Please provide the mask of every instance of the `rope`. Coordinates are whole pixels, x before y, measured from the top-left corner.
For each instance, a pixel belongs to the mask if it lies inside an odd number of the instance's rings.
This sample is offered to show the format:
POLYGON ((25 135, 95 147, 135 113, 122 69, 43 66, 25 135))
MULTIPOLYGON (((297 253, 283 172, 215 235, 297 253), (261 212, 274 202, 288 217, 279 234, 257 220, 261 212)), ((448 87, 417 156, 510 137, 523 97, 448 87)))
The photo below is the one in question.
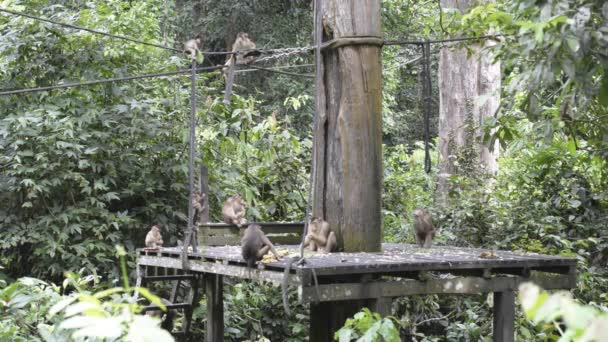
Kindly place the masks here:
MULTIPOLYGON (((183 53, 183 49, 178 49, 158 44, 147 42, 124 36, 109 33, 97 30, 60 22, 6 9, 0 7, 0 12, 3 12, 36 20, 73 29, 84 31, 105 36, 116 39, 129 41, 135 43, 159 48, 176 52, 183 53)), ((385 41, 378 37, 343 37, 326 42, 324 48, 328 48, 327 45, 336 44, 339 40, 354 39, 364 39, 375 38, 380 41, 360 43, 353 42, 345 45, 367 44, 392 46, 393 45, 420 45, 426 43, 432 43, 430 44, 440 43, 487 39, 493 39, 505 35, 499 34, 494 35, 487 35, 475 37, 462 37, 434 40, 416 41, 401 41, 399 40, 385 41)), ((253 53, 260 54, 279 55, 275 58, 285 57, 285 55, 297 54, 307 52, 318 48, 313 46, 308 46, 304 47, 283 48, 273 49, 254 49, 239 51, 245 55, 253 53)), ((226 52, 208 51, 206 52, 200 52, 204 55, 231 55, 237 52, 226 52)), ((270 59, 267 57, 261 60, 270 59)))
MULTIPOLYGON (((172 76, 183 74, 190 73, 192 69, 186 69, 172 72, 139 75, 100 80, 96 80, 77 83, 71 83, 60 85, 43 87, 33 88, 29 88, 14 90, 8 90, 0 91, 0 96, 11 95, 16 95, 20 94, 54 90, 84 86, 96 85, 101 84, 118 82, 127 81, 150 78, 154 78, 172 76)), ((213 66, 209 67, 196 68, 196 72, 217 70, 217 69, 221 69, 225 66, 213 66)))
POLYGON ((431 172, 430 141, 430 126, 431 104, 432 88, 430 66, 430 43, 428 41, 422 45, 423 61, 423 72, 422 88, 424 119, 424 133, 425 155, 425 171, 427 174, 431 172))
MULTIPOLYGON (((304 222, 304 229, 300 246, 298 258, 292 258, 288 261, 284 270, 284 274, 282 284, 282 296, 285 313, 289 316, 291 314, 289 308, 287 295, 288 285, 288 278, 292 264, 301 265, 306 264, 306 259, 304 256, 304 241, 308 231, 310 213, 311 209, 313 184, 316 172, 315 168, 316 152, 313 138, 313 148, 311 162, 311 169, 308 187, 308 192, 304 222)), ((319 28, 321 24, 320 15, 320 0, 315 0, 313 6, 314 6, 315 26, 314 24, 315 32, 315 71, 316 111, 313 117, 313 134, 316 134, 316 128, 318 120, 318 115, 320 108, 320 89, 322 72, 321 67, 321 47, 320 43, 322 38, 322 32, 319 28)), ((313 274, 317 292, 318 295, 318 281, 314 268, 311 268, 313 274)))
MULTIPOLYGON (((35 20, 44 22, 72 29, 84 31, 116 39, 128 41, 139 44, 163 49, 179 53, 183 53, 183 49, 178 49, 158 44, 146 42, 125 36, 113 34, 97 30, 60 22, 44 18, 31 15, 10 10, 4 8, 0 8, 0 12, 4 12, 10 14, 24 17, 35 20)), ((284 53, 288 51, 306 49, 310 50, 312 48, 306 47, 302 48, 298 47, 296 48, 272 49, 260 50, 254 49, 239 51, 245 55, 252 54, 269 54, 284 53)), ((228 52, 217 51, 200 51, 204 55, 232 55, 238 53, 230 51, 228 52)))
POLYGON ((189 164, 188 168, 189 182, 188 220, 187 229, 182 254, 182 266, 184 270, 189 270, 189 267, 187 255, 189 246, 192 245, 193 249, 196 253, 197 243, 193 237, 195 235, 194 224, 194 210, 193 206, 194 186, 194 162, 196 147, 195 145, 196 141, 196 65, 196 59, 192 59, 191 78, 191 105, 190 126, 189 149, 189 164))
POLYGON ((314 76, 312 75, 307 74, 295 73, 277 70, 270 68, 265 68, 252 65, 249 66, 253 69, 237 71, 239 72, 256 71, 265 71, 280 74, 298 77, 310 78, 314 78, 314 76))
POLYGON ((3 12, 32 19, 49 23, 73 29, 85 31, 92 33, 110 37, 116 39, 124 40, 140 44, 159 48, 181 53, 184 52, 180 49, 177 49, 157 44, 145 42, 128 37, 124 36, 116 35, 104 32, 75 25, 63 23, 23 13, 8 10, 4 8, 0 8, 0 12, 3 12))
MULTIPOLYGON (((384 40, 380 37, 372 36, 354 36, 350 37, 346 36, 333 39, 322 44, 321 47, 322 50, 327 49, 335 49, 339 47, 347 46, 362 45, 370 45, 381 46, 384 44, 384 40)), ((318 46, 318 43, 314 44, 318 46)))
POLYGON ((309 187, 305 216, 304 232, 300 246, 300 262, 304 262, 304 241, 308 231, 312 202, 313 183, 316 177, 316 164, 317 150, 314 137, 317 133, 318 117, 321 110, 321 103, 320 99, 322 95, 321 93, 322 77, 322 57, 321 53, 322 31, 320 0, 315 0, 314 6, 315 24, 315 97, 315 105, 316 109, 313 119, 313 148, 311 162, 311 169, 308 187, 309 187))
MULTIPOLYGON (((60 85, 43 87, 8 90, 0 90, 0 96, 9 95, 17 95, 27 93, 31 93, 61 89, 101 84, 150 78, 166 77, 189 73, 191 72, 191 69, 178 70, 180 71, 171 72, 150 74, 130 76, 119 78, 100 80, 96 80, 77 83, 71 83, 60 85)), ((311 77, 310 75, 304 74, 293 73, 276 70, 274 69, 279 69, 297 67, 306 67, 314 65, 312 64, 299 65, 285 66, 273 68, 265 68, 250 66, 255 69, 239 70, 235 71, 235 73, 255 71, 264 71, 294 76, 311 77)), ((196 69, 197 72, 210 71, 227 68, 221 64, 220 66, 200 67, 196 69)))
POLYGON ((434 40, 423 40, 425 41, 418 40, 408 41, 392 40, 384 41, 384 46, 405 45, 413 45, 434 44, 441 43, 456 42, 476 40, 491 39, 495 39, 502 36, 506 36, 502 34, 496 34, 494 35, 488 35, 473 37, 459 37, 442 39, 434 40))

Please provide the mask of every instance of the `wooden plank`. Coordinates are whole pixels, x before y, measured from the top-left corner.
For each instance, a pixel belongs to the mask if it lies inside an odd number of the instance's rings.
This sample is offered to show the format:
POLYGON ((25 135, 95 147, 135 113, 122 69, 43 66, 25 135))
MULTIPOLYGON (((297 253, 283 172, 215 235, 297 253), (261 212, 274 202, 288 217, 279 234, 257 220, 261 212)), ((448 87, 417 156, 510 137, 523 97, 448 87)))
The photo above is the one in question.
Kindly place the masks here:
MULTIPOLYGON (((397 275, 408 273, 426 271, 446 272, 446 273, 467 271, 467 270, 498 273, 505 272, 525 275, 530 270, 535 270, 566 274, 574 273, 576 263, 576 259, 538 256, 533 256, 531 260, 509 260, 476 258, 472 259, 462 259, 448 258, 441 260, 429 260, 425 255, 434 253, 433 248, 423 251, 419 248, 413 253, 409 253, 411 247, 401 245, 399 249, 390 246, 384 253, 347 253, 317 254, 307 252, 307 261, 303 268, 310 270, 314 268, 317 276, 326 278, 331 277, 340 277, 346 275, 366 274, 397 275)), ((197 253, 190 253, 190 258, 198 258, 224 260, 231 262, 241 262, 240 250, 238 246, 204 247, 197 253)), ((182 249, 171 247, 155 251, 152 255, 179 257, 182 249)), ((280 246, 279 248, 288 250, 293 253, 298 253, 298 246, 294 245, 280 246)), ((287 265, 283 260, 269 265, 274 268, 283 268, 287 265)))
POLYGON ((496 342, 514 342, 514 330, 515 308, 515 295, 513 290, 507 290, 509 291, 494 292, 493 321, 493 340, 496 342))
MULTIPOLYGON (((194 272, 198 272, 216 274, 246 279, 259 280, 267 281, 275 285, 281 285, 283 278, 283 270, 274 271, 263 269, 249 269, 244 266, 244 261, 242 265, 231 265, 201 260, 190 260, 190 270, 194 272)), ((139 264, 146 266, 159 266, 180 269, 182 268, 181 262, 178 258, 162 257, 140 256, 139 264)), ((292 285, 299 285, 299 279, 297 275, 291 274, 288 279, 288 283, 292 285)))
POLYGON ((432 279, 425 281, 408 279, 391 281, 382 281, 366 283, 322 284, 317 287, 313 285, 300 287, 298 292, 300 301, 303 302, 352 300, 359 299, 387 297, 396 297, 426 294, 474 294, 492 292, 515 291, 522 282, 531 281, 546 289, 568 289, 576 286, 576 279, 570 276, 541 274, 534 274, 529 278, 513 276, 499 276, 489 279, 478 277, 458 277, 450 279, 432 279))
POLYGON ((206 341, 211 342, 220 341, 224 341, 224 319, 223 296, 223 276, 219 275, 206 275, 204 280, 205 284, 205 288, 207 308, 207 312, 206 341))
MULTIPOLYGON (((235 246, 240 245, 240 236, 204 236, 203 239, 205 245, 212 246, 235 246)), ((278 245, 292 245, 301 241, 301 237, 294 235, 267 235, 273 244, 278 245)))
POLYGON ((177 280, 189 280, 193 278, 193 276, 189 274, 185 274, 187 275, 173 275, 153 276, 147 276, 142 279, 147 283, 152 282, 158 281, 177 280))
MULTIPOLYGON (((289 233, 302 235, 303 231, 304 223, 295 222, 297 223, 256 223, 261 226, 263 231, 267 234, 272 234, 289 233)), ((212 234, 238 234, 244 230, 246 226, 240 228, 235 225, 223 223, 207 223, 199 226, 199 228, 208 230, 212 234)))

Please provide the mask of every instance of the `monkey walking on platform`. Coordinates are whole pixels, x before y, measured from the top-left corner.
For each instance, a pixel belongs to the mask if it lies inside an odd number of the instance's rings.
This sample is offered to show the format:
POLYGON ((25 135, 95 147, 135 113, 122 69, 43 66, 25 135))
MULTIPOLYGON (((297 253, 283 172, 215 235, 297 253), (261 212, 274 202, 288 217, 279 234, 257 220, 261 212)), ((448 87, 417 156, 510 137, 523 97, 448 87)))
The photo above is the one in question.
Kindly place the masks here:
POLYGON ((271 241, 266 236, 259 225, 255 224, 250 224, 245 230, 241 240, 242 254, 243 259, 246 261, 249 268, 254 268, 256 262, 262 259, 262 257, 270 250, 278 260, 282 259, 276 251, 271 241))
POLYGON ((424 209, 416 209, 413 214, 414 214, 414 223, 416 243, 421 247, 427 248, 431 247, 432 241, 436 233, 436 230, 433 224, 431 215, 424 209))

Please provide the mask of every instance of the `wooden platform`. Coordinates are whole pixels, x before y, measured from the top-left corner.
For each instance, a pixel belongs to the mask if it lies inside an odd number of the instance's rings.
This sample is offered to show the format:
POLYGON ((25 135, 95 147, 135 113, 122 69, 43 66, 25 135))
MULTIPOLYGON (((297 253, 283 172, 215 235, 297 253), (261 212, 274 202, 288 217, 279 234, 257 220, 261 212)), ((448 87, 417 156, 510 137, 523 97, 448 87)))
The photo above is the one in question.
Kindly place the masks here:
MULTIPOLYGON (((535 254, 440 246, 424 249, 413 245, 395 244, 383 244, 383 253, 344 253, 322 254, 305 251, 306 264, 292 267, 289 278, 289 284, 303 287, 301 292, 303 301, 325 300, 314 296, 318 289, 323 293, 330 290, 330 287, 318 287, 309 289, 315 282, 315 274, 319 285, 339 283, 343 289, 345 283, 369 283, 373 280, 381 280, 385 283, 390 278, 420 279, 421 272, 433 272, 433 276, 444 283, 451 278, 447 275, 479 277, 486 280, 474 287, 479 292, 494 291, 490 285, 479 285, 502 275, 515 275, 524 279, 533 277, 547 288, 572 288, 575 284, 575 259, 535 254), (549 278, 545 282, 540 278, 549 278)), ((217 247, 201 246, 197 253, 189 253, 191 271, 216 274, 234 277, 265 280, 277 284, 282 282, 284 269, 290 257, 284 257, 281 261, 258 265, 256 270, 247 269, 241 257, 239 246, 227 246, 217 247)), ((181 247, 172 247, 153 252, 140 250, 139 265, 163 267, 176 270, 181 270, 181 247)), ((409 288, 402 291, 387 290, 392 297, 424 292, 409 288)), ((298 246, 276 246, 278 251, 287 250, 295 257, 299 255, 298 246)), ((454 288, 436 289, 441 293, 466 293, 463 287, 454 288)), ((349 299, 365 297, 361 294, 352 293, 351 297, 341 299, 349 299)), ((518 285, 511 281, 509 287, 518 285)), ((332 292, 336 290, 334 285, 332 292)))
MULTIPOLYGON (((521 282, 532 281, 546 289, 568 289, 576 286, 576 260, 571 258, 514 252, 440 246, 424 249, 413 245, 399 244, 384 244, 382 253, 342 253, 322 254, 306 251, 304 265, 294 265, 287 276, 288 285, 297 287, 300 301, 311 303, 311 339, 318 341, 331 341, 332 332, 343 325, 334 318, 336 307, 340 306, 345 317, 357 311, 361 304, 350 305, 358 301, 383 315, 389 314, 393 297, 423 294, 475 294, 487 292, 494 292, 494 341, 514 341, 514 294, 521 282)), ((188 253, 189 270, 183 270, 181 257, 182 247, 163 248, 157 251, 138 250, 138 266, 141 272, 149 275, 151 269, 157 275, 201 274, 204 280, 207 299, 207 341, 220 341, 223 337, 223 276, 266 281, 281 285, 285 276, 284 271, 290 259, 299 257, 299 247, 292 245, 276 245, 278 251, 287 250, 290 254, 279 261, 266 264, 259 263, 257 269, 248 269, 241 257, 240 246, 200 246, 197 253, 188 253)))

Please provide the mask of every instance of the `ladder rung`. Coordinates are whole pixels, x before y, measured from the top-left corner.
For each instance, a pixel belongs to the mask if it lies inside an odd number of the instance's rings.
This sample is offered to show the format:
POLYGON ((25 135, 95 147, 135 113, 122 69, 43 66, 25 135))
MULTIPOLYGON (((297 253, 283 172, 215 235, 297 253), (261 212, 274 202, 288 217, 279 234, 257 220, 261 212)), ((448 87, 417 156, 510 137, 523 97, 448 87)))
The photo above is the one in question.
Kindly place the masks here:
POLYGON ((193 276, 191 275, 167 275, 165 276, 142 276, 142 279, 147 282, 161 281, 174 280, 192 280, 193 276))
MULTIPOLYGON (((187 308, 191 307, 191 304, 185 303, 177 303, 175 304, 169 304, 165 305, 166 309, 169 310, 175 310, 180 309, 187 308)), ((151 306, 145 306, 142 308, 142 312, 153 311, 157 311, 161 310, 159 306, 153 305, 149 305, 151 306)))

